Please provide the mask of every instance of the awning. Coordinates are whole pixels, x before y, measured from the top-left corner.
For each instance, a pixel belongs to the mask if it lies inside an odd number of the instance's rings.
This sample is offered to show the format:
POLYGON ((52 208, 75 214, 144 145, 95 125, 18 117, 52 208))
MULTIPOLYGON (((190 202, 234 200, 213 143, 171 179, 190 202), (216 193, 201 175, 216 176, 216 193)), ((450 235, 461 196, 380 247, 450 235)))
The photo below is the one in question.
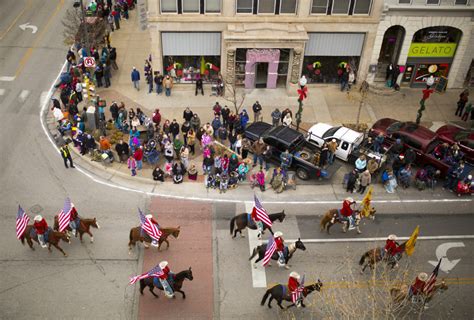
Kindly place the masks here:
POLYGON ((305 48, 305 56, 360 56, 362 51, 365 35, 364 33, 308 33, 309 39, 305 48))
POLYGON ((221 33, 209 32, 162 32, 162 40, 163 56, 221 56, 221 33))

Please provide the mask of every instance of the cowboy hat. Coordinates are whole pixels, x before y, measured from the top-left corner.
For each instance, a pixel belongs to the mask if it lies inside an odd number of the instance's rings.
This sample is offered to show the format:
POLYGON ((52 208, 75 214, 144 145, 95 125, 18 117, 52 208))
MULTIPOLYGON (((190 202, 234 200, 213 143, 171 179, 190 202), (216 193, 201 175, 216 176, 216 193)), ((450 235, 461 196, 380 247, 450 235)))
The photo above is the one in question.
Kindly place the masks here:
POLYGON ((278 231, 274 233, 274 235, 275 239, 276 237, 280 237, 284 234, 282 232, 278 231))
POLYGON ((393 240, 393 241, 397 240, 397 236, 394 234, 390 234, 388 237, 389 240, 393 240))
POLYGON ((300 280, 301 277, 300 276, 297 272, 294 271, 290 273, 289 276, 298 280, 300 280))
POLYGON ((145 217, 148 219, 152 219, 152 214, 147 214, 145 217))
POLYGON ((168 267, 168 262, 167 261, 163 261, 159 263, 159 267, 162 269, 166 267, 167 265, 168 267))
POLYGON ((427 273, 423 272, 422 272, 418 274, 418 279, 422 281, 425 281, 429 278, 428 277, 427 273))
POLYGON ((41 215, 37 215, 34 217, 34 221, 41 221, 43 219, 41 215))
POLYGON ((353 198, 349 197, 348 197, 344 200, 349 202, 351 203, 354 203, 355 202, 353 198))

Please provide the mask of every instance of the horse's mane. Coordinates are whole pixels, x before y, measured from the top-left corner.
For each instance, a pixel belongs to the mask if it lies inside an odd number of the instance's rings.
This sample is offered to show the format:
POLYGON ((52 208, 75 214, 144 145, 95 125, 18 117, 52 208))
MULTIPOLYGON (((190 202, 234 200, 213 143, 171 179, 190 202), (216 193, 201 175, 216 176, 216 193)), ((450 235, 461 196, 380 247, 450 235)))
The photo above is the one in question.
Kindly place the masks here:
POLYGON ((189 273, 189 270, 187 269, 182 271, 181 271, 177 273, 176 274, 176 279, 183 279, 185 278, 187 273, 189 273))
POLYGON ((269 214, 269 217, 278 217, 283 215, 284 213, 284 211, 281 211, 281 212, 269 214))

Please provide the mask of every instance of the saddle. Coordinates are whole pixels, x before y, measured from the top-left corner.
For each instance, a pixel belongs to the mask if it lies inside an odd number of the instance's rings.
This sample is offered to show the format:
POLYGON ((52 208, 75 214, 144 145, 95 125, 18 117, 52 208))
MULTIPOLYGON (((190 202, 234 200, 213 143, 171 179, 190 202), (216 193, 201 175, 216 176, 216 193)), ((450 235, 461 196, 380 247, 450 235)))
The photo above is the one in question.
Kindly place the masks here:
MULTIPOLYGON (((48 228, 44 234, 44 239, 45 243, 49 243, 49 235, 53 228, 49 227, 48 228)), ((37 235, 35 228, 31 228, 30 233, 30 237, 34 239, 37 235)))
MULTIPOLYGON (((175 278, 175 274, 170 272, 167 279, 169 285, 173 288, 174 286, 175 278)), ((158 277, 154 277, 153 279, 153 283, 156 288, 163 290, 163 287, 158 277)))
POLYGON ((252 228, 255 227, 255 228, 257 227, 255 221, 252 219, 251 214, 248 213, 247 215, 248 227, 252 228))

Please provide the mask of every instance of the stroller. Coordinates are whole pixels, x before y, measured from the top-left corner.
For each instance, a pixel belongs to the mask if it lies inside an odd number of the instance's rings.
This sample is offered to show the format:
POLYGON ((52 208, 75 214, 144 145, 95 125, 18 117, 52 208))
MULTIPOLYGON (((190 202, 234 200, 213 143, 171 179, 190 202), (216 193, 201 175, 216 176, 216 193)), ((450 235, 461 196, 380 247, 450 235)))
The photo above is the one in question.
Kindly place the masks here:
POLYGON ((156 149, 157 144, 156 140, 152 139, 150 139, 147 143, 145 147, 144 158, 145 161, 152 165, 154 165, 158 162, 159 158, 159 154, 157 150, 156 149))

